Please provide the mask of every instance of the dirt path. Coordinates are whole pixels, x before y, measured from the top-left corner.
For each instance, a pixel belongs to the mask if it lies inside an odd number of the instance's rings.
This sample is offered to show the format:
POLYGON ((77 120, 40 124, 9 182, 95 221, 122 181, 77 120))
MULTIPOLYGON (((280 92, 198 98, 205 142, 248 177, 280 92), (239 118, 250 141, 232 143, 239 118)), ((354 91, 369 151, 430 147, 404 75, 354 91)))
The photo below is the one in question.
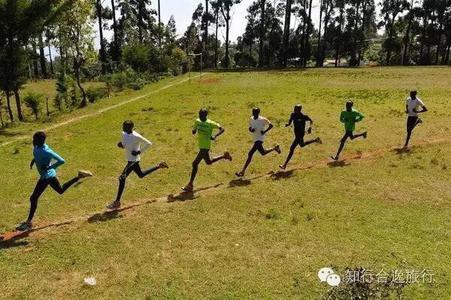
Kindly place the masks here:
MULTIPOLYGON (((227 183, 219 183, 215 185, 199 188, 190 193, 181 193, 171 194, 151 199, 143 199, 131 204, 121 207, 121 209, 114 211, 100 211, 95 213, 77 217, 67 220, 46 224, 36 227, 29 233, 20 237, 21 238, 27 237, 31 234, 52 228, 68 225, 79 222, 87 222, 92 223, 106 221, 118 217, 119 213, 156 203, 171 203, 177 201, 186 201, 193 200, 201 196, 214 193, 215 191, 222 190, 229 188, 241 187, 249 185, 255 181, 267 178, 279 179, 292 177, 295 172, 305 170, 324 167, 343 167, 348 165, 353 161, 369 161, 386 155, 392 153, 401 155, 410 151, 404 151, 400 148, 382 148, 369 152, 351 155, 340 161, 332 162, 328 159, 319 160, 306 165, 292 168, 288 170, 273 172, 273 171, 244 179, 234 179, 227 183)), ((415 148, 431 145, 451 142, 451 137, 446 137, 427 141, 420 141, 415 144, 415 148)), ((7 245, 1 248, 9 247, 7 245)))
MULTIPOLYGON (((201 75, 197 75, 190 78, 186 78, 177 82, 169 84, 149 93, 129 99, 114 105, 103 108, 97 111, 76 117, 72 118, 56 124, 50 126, 43 129, 45 131, 49 131, 71 124, 78 122, 84 119, 97 116, 105 112, 121 107, 125 105, 139 100, 162 91, 170 88, 184 83, 191 79, 195 79, 201 75)), ((21 135, 21 136, 14 138, 9 141, 1 143, 0 147, 3 147, 25 139, 30 139, 32 135, 21 135)), ((207 74, 202 74, 205 76, 207 74)))

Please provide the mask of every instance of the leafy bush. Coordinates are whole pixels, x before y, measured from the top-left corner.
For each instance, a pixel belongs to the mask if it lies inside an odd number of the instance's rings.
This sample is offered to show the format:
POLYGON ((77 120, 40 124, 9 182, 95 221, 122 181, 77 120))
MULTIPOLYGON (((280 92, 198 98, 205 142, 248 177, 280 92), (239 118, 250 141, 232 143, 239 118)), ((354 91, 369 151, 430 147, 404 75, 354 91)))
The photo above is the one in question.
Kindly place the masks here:
POLYGON ((89 102, 92 103, 93 103, 102 98, 105 98, 108 94, 106 89, 104 88, 88 88, 86 91, 86 95, 89 102))
POLYGON ((43 104, 44 95, 38 93, 34 93, 32 92, 28 94, 27 94, 24 99, 25 105, 32 110, 32 112, 35 116, 36 121, 38 118, 38 116, 41 110, 42 102, 43 104))
POLYGON ((136 90, 142 89, 144 85, 150 82, 158 81, 158 76, 153 74, 145 73, 137 73, 131 69, 127 69, 127 70, 120 72, 115 73, 110 76, 104 77, 103 79, 108 87, 113 87, 119 90, 123 90, 125 88, 136 90))

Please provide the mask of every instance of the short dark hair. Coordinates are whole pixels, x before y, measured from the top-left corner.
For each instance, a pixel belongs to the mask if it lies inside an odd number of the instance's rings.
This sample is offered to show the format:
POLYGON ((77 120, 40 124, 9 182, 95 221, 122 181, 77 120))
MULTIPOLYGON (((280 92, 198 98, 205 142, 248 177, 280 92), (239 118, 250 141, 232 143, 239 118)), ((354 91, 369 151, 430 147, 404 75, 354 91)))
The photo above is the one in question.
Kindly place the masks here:
POLYGON ((348 105, 352 107, 354 103, 353 102, 352 100, 347 100, 346 105, 347 107, 348 105))
POLYGON ((129 127, 134 128, 134 124, 132 120, 125 120, 123 123, 123 127, 127 127, 125 126, 129 127))
POLYGON ((199 110, 199 114, 208 114, 208 110, 206 108, 202 108, 199 110))
POLYGON ((260 113, 260 108, 256 107, 253 107, 252 110, 253 113, 257 112, 255 113, 260 113))
POLYGON ((410 95, 412 95, 416 96, 417 95, 417 91, 416 90, 412 90, 411 92, 410 90, 410 95))
POLYGON ((294 107, 294 111, 302 111, 302 105, 300 104, 296 104, 294 107))
POLYGON ((46 139, 46 135, 44 131, 38 131, 34 133, 33 138, 33 144, 34 146, 38 146, 40 147, 44 145, 46 139))

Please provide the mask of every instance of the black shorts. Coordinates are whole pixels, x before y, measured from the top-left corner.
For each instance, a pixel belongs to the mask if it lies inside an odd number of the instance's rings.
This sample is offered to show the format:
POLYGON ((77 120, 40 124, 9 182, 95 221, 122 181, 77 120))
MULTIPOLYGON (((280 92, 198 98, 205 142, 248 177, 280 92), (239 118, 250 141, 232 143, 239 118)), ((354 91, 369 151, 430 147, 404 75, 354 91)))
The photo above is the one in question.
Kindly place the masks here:
POLYGON ((265 152, 263 145, 263 141, 255 141, 253 146, 249 152, 249 154, 252 154, 256 152, 257 151, 258 151, 262 154, 266 153, 265 152))
POLYGON ((354 137, 353 131, 345 131, 345 133, 341 140, 343 142, 347 140, 349 138, 353 139, 354 137))
POLYGON ((418 121, 419 117, 417 116, 408 116, 407 121, 407 131, 412 131, 416 125, 418 121))

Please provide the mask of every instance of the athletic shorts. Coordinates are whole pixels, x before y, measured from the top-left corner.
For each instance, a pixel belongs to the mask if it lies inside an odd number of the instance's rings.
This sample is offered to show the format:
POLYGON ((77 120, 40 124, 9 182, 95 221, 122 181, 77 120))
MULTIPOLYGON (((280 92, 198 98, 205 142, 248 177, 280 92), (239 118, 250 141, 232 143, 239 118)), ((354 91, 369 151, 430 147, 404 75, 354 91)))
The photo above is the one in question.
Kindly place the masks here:
POLYGON ((407 131, 412 131, 416 125, 418 121, 419 117, 417 116, 408 116, 407 121, 407 131))
POLYGON ((250 151, 251 152, 259 151, 260 153, 264 153, 265 151, 263 147, 263 141, 255 141, 253 146, 250 151))

